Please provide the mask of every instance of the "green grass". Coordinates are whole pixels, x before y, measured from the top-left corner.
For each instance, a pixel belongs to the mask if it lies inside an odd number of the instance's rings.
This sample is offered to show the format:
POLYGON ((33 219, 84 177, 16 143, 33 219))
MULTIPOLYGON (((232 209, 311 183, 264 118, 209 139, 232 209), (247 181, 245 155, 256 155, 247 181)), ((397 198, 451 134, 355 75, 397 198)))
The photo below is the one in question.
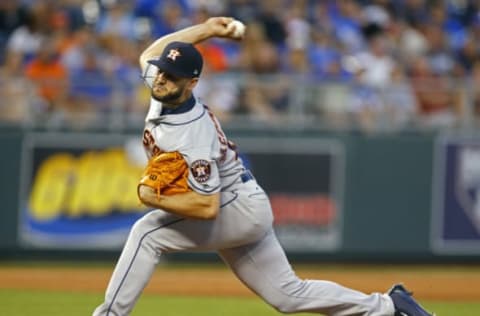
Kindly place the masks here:
MULTIPOLYGON (((253 298, 234 298, 190 297, 142 295, 131 316, 252 316, 276 316, 281 315, 259 299, 253 298)), ((94 307, 100 303, 103 295, 95 293, 33 291, 19 290, 0 290, 0 315, 5 316, 82 316, 91 315, 94 307)), ((438 316, 467 316, 480 315, 480 302, 438 302, 431 301, 422 303, 429 309, 436 312, 438 316)), ((305 316, 306 314, 296 314, 305 316)))

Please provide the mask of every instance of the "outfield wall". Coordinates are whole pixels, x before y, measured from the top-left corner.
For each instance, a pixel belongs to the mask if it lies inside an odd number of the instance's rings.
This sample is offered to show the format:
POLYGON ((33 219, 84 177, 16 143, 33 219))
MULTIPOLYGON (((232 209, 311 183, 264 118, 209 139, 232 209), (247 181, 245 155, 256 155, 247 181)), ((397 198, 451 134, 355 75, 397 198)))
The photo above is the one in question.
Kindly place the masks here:
MULTIPOLYGON (((423 133, 367 135, 353 133, 295 132, 248 132, 228 131, 231 140, 239 146, 241 156, 264 188, 269 192, 276 216, 275 229, 288 254, 299 259, 391 260, 395 261, 480 260, 480 193, 480 137, 423 133)), ((83 257, 87 253, 94 257, 100 254, 117 255, 132 223, 148 210, 141 207, 135 195, 135 185, 144 162, 138 131, 121 135, 101 132, 81 133, 71 131, 43 132, 3 129, 0 133, 0 158, 2 211, 0 217, 0 256, 4 258, 33 255, 38 258, 53 256, 83 257)))

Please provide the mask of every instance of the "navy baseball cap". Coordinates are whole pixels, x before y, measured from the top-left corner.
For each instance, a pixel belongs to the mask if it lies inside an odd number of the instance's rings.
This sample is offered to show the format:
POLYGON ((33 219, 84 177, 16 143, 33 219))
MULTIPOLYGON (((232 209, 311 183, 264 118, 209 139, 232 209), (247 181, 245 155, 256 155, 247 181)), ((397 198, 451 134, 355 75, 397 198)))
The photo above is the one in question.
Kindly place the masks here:
POLYGON ((192 78, 199 77, 202 70, 203 62, 202 54, 190 43, 174 41, 169 43, 164 49, 161 55, 158 59, 148 60, 148 63, 157 66, 160 70, 178 77, 187 78, 192 78))

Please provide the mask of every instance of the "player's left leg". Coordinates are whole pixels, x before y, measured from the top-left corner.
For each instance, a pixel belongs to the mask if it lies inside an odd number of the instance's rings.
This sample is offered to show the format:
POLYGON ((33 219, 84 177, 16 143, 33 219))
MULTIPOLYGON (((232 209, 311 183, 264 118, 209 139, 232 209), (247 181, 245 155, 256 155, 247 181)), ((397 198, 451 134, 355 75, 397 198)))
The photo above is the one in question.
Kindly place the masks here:
POLYGON ((391 299, 387 294, 375 293, 368 295, 358 291, 347 288, 333 282, 316 280, 300 280, 292 269, 272 229, 265 237, 257 242, 243 246, 219 251, 220 255, 242 282, 280 312, 286 313, 305 312, 323 313, 330 316, 359 315, 381 316, 394 315, 394 307, 391 299))

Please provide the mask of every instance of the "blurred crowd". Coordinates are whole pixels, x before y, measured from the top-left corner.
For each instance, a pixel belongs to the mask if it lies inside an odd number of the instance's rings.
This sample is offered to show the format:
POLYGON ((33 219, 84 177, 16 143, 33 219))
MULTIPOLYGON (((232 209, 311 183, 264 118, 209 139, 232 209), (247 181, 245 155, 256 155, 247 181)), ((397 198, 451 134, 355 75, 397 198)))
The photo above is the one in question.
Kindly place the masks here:
POLYGON ((260 122, 282 122, 295 119, 305 122, 321 122, 331 127, 358 127, 364 130, 401 129, 411 127, 456 127, 465 123, 472 124, 480 113, 480 1, 470 0, 245 0, 1 0, 0 8, 0 121, 25 122, 42 121, 51 123, 74 122, 78 124, 101 123, 106 118, 121 118, 120 124, 128 124, 124 117, 142 117, 146 110, 149 94, 142 82, 137 62, 140 52, 158 37, 218 15, 235 17, 247 24, 247 34, 242 42, 215 39, 198 45, 205 59, 205 70, 195 93, 226 123, 240 117, 260 122))

